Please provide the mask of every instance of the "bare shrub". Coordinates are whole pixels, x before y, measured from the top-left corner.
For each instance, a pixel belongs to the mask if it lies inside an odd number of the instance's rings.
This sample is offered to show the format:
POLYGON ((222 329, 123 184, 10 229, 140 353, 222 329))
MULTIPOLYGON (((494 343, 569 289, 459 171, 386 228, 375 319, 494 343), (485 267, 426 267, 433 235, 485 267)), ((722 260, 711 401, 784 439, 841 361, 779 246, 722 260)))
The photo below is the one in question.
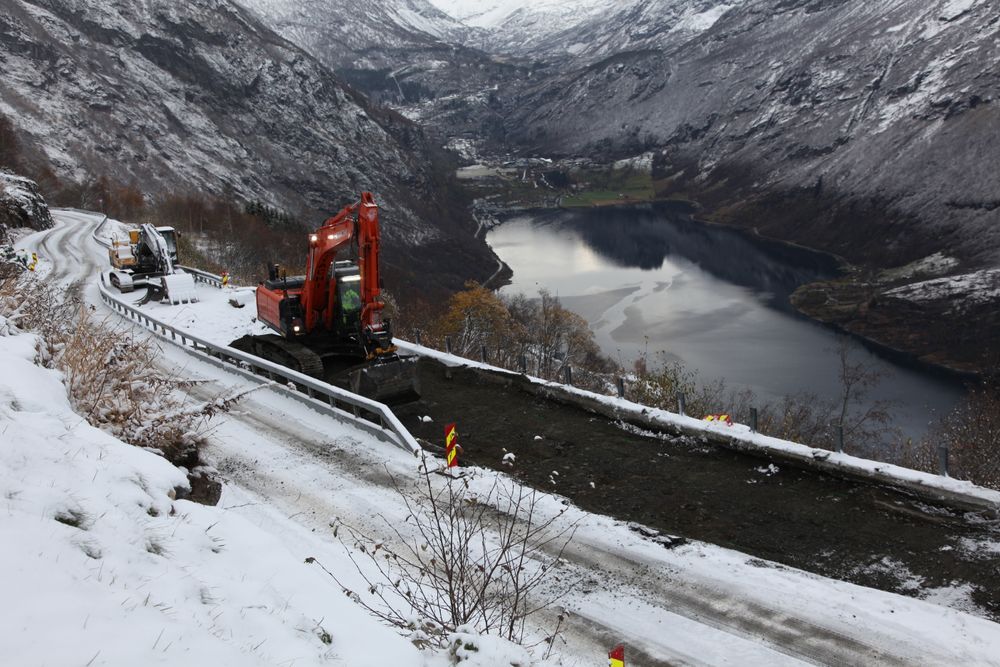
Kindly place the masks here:
POLYGON ((568 592, 570 585, 545 597, 541 590, 575 533, 576 524, 556 525, 566 509, 549 518, 539 517, 539 492, 498 476, 484 493, 471 490, 468 476, 454 477, 442 472, 444 483, 439 489, 432 481, 426 458, 414 487, 405 489, 392 480, 409 513, 404 523, 413 527, 408 532, 386 517, 381 517, 395 539, 391 545, 341 523, 334 528, 350 554, 363 553, 362 563, 350 556, 366 584, 366 591, 344 591, 378 618, 411 633, 415 640, 444 647, 450 634, 465 626, 518 643, 523 641, 526 619, 568 592))
POLYGON ((876 456, 890 443, 899 440, 899 432, 891 425, 890 402, 869 400, 871 390, 882 380, 879 373, 851 359, 848 344, 842 340, 838 346, 838 378, 840 382, 840 395, 836 401, 822 399, 808 392, 785 396, 775 401, 763 401, 751 390, 731 390, 722 379, 706 383, 699 381, 695 373, 676 360, 668 360, 661 354, 661 363, 651 368, 645 354, 635 363, 634 379, 630 386, 630 397, 640 403, 668 410, 677 410, 679 393, 684 395, 687 414, 697 418, 705 415, 727 413, 737 420, 748 422, 751 408, 758 410, 758 431, 767 435, 820 448, 835 449, 839 444, 838 428, 843 424, 845 448, 858 455, 876 456))
POLYGON ((910 443, 903 451, 903 464, 935 473, 939 464, 938 447, 948 447, 950 472, 952 476, 994 489, 1000 489, 1000 382, 993 378, 971 389, 965 399, 950 412, 933 425, 927 437, 919 443, 910 443))
POLYGON ((160 352, 151 339, 136 337, 128 324, 113 326, 109 320, 97 320, 89 308, 80 304, 79 300, 30 276, 0 282, 0 315, 19 329, 39 335, 38 362, 63 372, 69 397, 74 409, 92 424, 131 444, 157 451, 174 464, 192 468, 200 465, 198 450, 208 433, 208 420, 217 413, 227 411, 245 392, 198 404, 187 405, 177 390, 189 387, 192 383, 170 374, 155 365, 160 352))
POLYGON ((543 379, 562 379, 568 366, 574 371, 574 384, 605 392, 613 383, 610 375, 615 365, 602 354, 585 319, 561 306, 559 299, 543 289, 535 299, 524 295, 502 296, 471 281, 463 291, 453 295, 444 314, 433 319, 426 329, 425 343, 442 347, 446 338, 451 340, 453 352, 461 356, 478 359, 485 347, 489 364, 512 370, 524 370, 543 379))
POLYGON ((871 392, 883 379, 883 374, 852 359, 846 337, 840 337, 836 348, 839 363, 838 370, 841 392, 837 415, 838 425, 843 427, 845 439, 865 446, 865 453, 872 453, 872 445, 890 439, 898 440, 901 434, 891 426, 891 402, 880 400, 875 401, 869 400, 871 392))

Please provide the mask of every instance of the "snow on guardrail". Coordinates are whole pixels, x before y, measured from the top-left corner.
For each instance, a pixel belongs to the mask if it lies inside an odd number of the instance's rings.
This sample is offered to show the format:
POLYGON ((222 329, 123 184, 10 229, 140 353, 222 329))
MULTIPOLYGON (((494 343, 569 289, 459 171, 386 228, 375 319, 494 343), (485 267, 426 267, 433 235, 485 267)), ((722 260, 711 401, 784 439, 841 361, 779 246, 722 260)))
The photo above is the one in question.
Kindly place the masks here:
MULTIPOLYGON (((923 472, 895 465, 813 447, 753 432, 746 425, 709 422, 532 376, 525 376, 529 382, 524 389, 545 398, 575 405, 611 419, 654 431, 697 438, 711 444, 757 456, 784 461, 792 465, 871 483, 883 484, 908 491, 924 499, 975 510, 1000 510, 1000 492, 978 486, 970 482, 923 472)), ((399 340, 395 344, 411 353, 435 359, 447 365, 477 368, 494 373, 520 377, 520 373, 399 340)))
POLYGON ((102 300, 114 310, 151 331, 160 338, 178 346, 202 360, 261 384, 271 384, 273 388, 314 409, 344 422, 348 422, 375 436, 398 446, 418 456, 422 449, 413 436, 386 405, 227 346, 221 346, 164 323, 113 295, 102 280, 99 289, 102 300))
POLYGON ((195 281, 220 289, 224 287, 224 283, 222 277, 196 268, 178 264, 174 267, 191 275, 195 281))

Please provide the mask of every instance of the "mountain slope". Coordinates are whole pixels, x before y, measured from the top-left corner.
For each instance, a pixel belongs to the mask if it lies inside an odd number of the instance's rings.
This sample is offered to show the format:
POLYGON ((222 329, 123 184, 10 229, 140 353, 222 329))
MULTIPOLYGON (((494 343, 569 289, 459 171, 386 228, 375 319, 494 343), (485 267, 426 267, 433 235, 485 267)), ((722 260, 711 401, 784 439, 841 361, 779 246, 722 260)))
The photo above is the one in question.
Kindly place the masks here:
POLYGON ((639 48, 657 48, 708 29, 728 10, 741 4, 746 0, 489 0, 473 3, 462 0, 431 0, 441 9, 469 26, 480 28, 475 34, 476 44, 487 47, 492 52, 540 58, 571 56, 581 58, 639 48))
POLYGON ((134 180, 147 192, 179 191, 232 192, 238 197, 268 201, 314 221, 363 189, 375 191, 384 207, 387 260, 402 271, 422 275, 432 265, 429 255, 450 251, 467 260, 473 275, 477 266, 493 264, 486 247, 472 241, 465 214, 446 200, 435 158, 418 128, 398 115, 371 107, 362 97, 340 84, 324 66, 259 23, 249 12, 226 0, 197 0, 180 4, 164 1, 115 0, 99 4, 78 0, 11 0, 0 18, 0 61, 5 73, 0 85, 0 110, 32 137, 62 174, 109 173, 124 181, 134 180))
POLYGON ((625 51, 536 84, 510 103, 512 140, 531 150, 561 154, 626 155, 659 148, 658 168, 662 190, 691 197, 715 210, 722 219, 842 254, 853 260, 905 263, 947 246, 973 262, 995 261, 1000 253, 1000 232, 991 156, 1000 151, 1000 135, 987 129, 999 124, 1000 77, 993 66, 999 57, 1000 10, 984 0, 894 0, 880 4, 811 0, 756 0, 727 11, 706 31, 660 50, 625 51))
POLYGON ((340 0, 334 3, 322 0, 237 0, 241 4, 259 15, 268 25, 330 66, 348 66, 376 68, 393 61, 390 54, 402 50, 412 50, 438 46, 448 41, 457 42, 469 30, 425 0, 396 0, 373 3, 362 0, 340 0))
POLYGON ((374 103, 404 106, 441 98, 474 94, 518 76, 518 69, 477 49, 486 33, 463 25, 439 10, 426 0, 388 0, 377 3, 349 0, 334 3, 317 0, 298 2, 287 0, 236 0, 258 15, 262 21, 284 37, 300 46, 337 73, 339 77, 369 97, 374 103))

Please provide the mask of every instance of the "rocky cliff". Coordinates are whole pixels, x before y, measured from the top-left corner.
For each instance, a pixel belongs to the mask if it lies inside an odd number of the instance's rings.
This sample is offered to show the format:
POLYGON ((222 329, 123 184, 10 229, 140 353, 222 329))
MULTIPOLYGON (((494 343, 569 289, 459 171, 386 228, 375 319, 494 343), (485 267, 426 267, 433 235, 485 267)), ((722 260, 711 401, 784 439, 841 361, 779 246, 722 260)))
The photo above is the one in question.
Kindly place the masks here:
POLYGON ((146 193, 170 191, 230 192, 245 199, 259 199, 315 222, 364 189, 374 191, 384 208, 387 259, 401 270, 428 278, 431 258, 452 252, 468 266, 466 277, 494 264, 486 247, 470 240, 474 229, 464 210, 452 204, 434 152, 419 127, 395 113, 371 106, 364 98, 339 82, 325 65, 267 28, 242 7, 226 0, 166 1, 10 0, 0 16, 0 110, 42 147, 59 174, 105 173, 139 184, 146 193))
POLYGON ((51 229, 53 222, 47 204, 36 183, 28 179, 0 169, 0 244, 7 241, 7 230, 17 228, 30 228, 36 230, 51 229))

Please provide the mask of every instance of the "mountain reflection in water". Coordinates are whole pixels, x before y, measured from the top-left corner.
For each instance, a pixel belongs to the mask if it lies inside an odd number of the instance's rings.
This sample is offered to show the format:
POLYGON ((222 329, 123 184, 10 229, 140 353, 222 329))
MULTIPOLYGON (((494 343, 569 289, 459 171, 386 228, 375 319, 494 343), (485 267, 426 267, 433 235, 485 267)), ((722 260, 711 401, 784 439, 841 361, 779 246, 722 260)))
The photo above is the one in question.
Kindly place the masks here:
MULTIPOLYGON (((698 223, 677 209, 641 207, 584 209, 517 216, 489 233, 488 242, 513 271, 512 284, 503 290, 535 295, 543 287, 588 321, 603 352, 627 366, 644 354, 651 362, 678 360, 706 381, 722 378, 733 388, 752 388, 764 400, 807 391, 832 400, 839 395, 837 337, 832 331, 795 314, 787 298, 800 284, 831 277, 837 272, 833 259, 799 248, 767 242, 730 229, 698 223)), ((898 424, 907 435, 921 435, 935 414, 951 408, 961 395, 960 387, 880 358, 862 346, 852 343, 852 357, 888 375, 875 392, 877 398, 896 401, 898 424)))

